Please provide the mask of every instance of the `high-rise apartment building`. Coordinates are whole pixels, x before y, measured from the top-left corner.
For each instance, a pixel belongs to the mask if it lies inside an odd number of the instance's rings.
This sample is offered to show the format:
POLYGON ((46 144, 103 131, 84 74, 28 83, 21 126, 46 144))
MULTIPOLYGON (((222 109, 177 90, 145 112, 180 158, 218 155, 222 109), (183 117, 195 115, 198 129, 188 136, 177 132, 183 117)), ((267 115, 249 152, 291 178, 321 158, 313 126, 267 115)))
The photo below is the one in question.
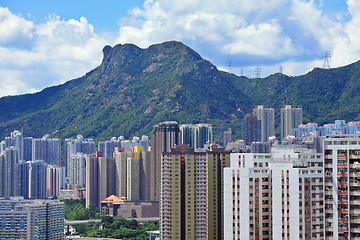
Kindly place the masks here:
POLYGON ((98 158, 101 157, 101 152, 96 152, 96 156, 94 157, 87 157, 86 160, 86 207, 90 207, 90 204, 94 204, 95 206, 99 206, 100 199, 99 196, 99 165, 98 158))
POLYGON ((0 238, 5 239, 34 239, 45 240, 50 239, 59 240, 64 238, 64 203, 59 201, 43 200, 25 200, 21 198, 12 198, 9 200, 0 200, 0 238))
POLYGON ((360 175, 360 132, 351 135, 333 133, 333 135, 326 135, 324 147, 325 165, 325 221, 326 239, 360 239, 360 187, 359 183, 360 175))
POLYGON ((7 148, 14 147, 18 149, 19 149, 19 160, 29 161, 32 160, 32 137, 24 137, 22 132, 15 130, 15 131, 11 133, 10 137, 5 137, 5 138, 0 144, 1 152, 2 152, 7 148))
POLYGON ((258 105, 253 110, 253 112, 261 122, 261 137, 260 141, 263 142, 269 142, 269 138, 273 136, 275 136, 275 124, 274 109, 258 105))
POLYGON ((154 126, 153 132, 151 136, 151 170, 150 193, 150 200, 159 201, 160 190, 161 168, 161 158, 163 152, 170 152, 172 147, 180 143, 180 133, 179 124, 174 121, 169 121, 167 122, 163 122, 159 124, 154 126))
POLYGON ((76 187, 85 187, 86 183, 86 157, 89 157, 93 155, 90 155, 79 152, 76 154, 72 154, 69 156, 68 163, 68 183, 70 188, 72 189, 76 187))
POLYGON ((261 141, 261 121, 259 120, 258 119, 257 115, 253 114, 247 114, 242 122, 242 137, 245 142, 245 145, 250 146, 252 142, 257 142, 261 141))
POLYGON ((223 135, 223 146, 226 147, 228 143, 231 143, 232 141, 232 130, 233 129, 229 128, 228 131, 224 132, 223 135))
POLYGON ((17 165, 19 161, 19 149, 15 147, 11 147, 6 149, 0 154, 0 196, 1 197, 15 196, 17 192, 17 165))
POLYGON ((322 154, 302 146, 285 145, 273 148, 271 153, 231 153, 231 167, 224 170, 224 239, 325 239, 323 187, 323 159, 322 154))
POLYGON ((29 198, 32 199, 46 199, 47 197, 47 190, 46 186, 47 174, 47 169, 48 165, 42 160, 36 160, 38 161, 28 162, 28 169, 29 183, 28 188, 29 198))
POLYGON ((115 192, 115 162, 114 158, 101 157, 101 152, 96 152, 96 157, 87 157, 86 160, 86 204, 87 208, 90 204, 95 204, 96 206, 100 206, 100 200, 104 199, 111 195, 115 192))
POLYGON ((58 197, 60 193, 60 176, 61 168, 57 166, 52 165, 48 165, 46 171, 46 192, 47 198, 54 199, 58 197))
POLYGON ((127 159, 127 199, 130 201, 139 201, 140 199, 140 176, 139 178, 140 170, 140 158, 135 158, 130 157, 128 158, 127 159))
POLYGON ((65 160, 66 176, 69 177, 69 175, 75 170, 71 168, 74 166, 70 166, 71 156, 73 155, 77 155, 78 153, 87 154, 95 154, 95 142, 91 139, 84 139, 82 135, 78 135, 76 139, 66 139, 65 142, 66 159, 65 160))
POLYGON ((162 239, 223 239, 223 168, 228 167, 230 163, 229 154, 224 148, 218 148, 215 144, 205 150, 199 151, 195 151, 187 145, 178 145, 168 152, 164 152, 162 156, 161 169, 161 211, 160 216, 161 222, 160 229, 162 239))
POLYGON ((180 143, 183 144, 191 146, 189 147, 194 147, 195 149, 202 148, 203 148, 205 144, 212 144, 213 142, 213 132, 212 125, 210 124, 181 124, 180 127, 180 139, 181 137, 180 143))
POLYGON ((47 164, 52 165, 61 166, 61 140, 59 139, 50 139, 46 134, 43 138, 39 139, 33 139, 32 150, 32 160, 34 161, 38 160, 42 160, 46 162, 47 164))
POLYGON ((281 108, 281 139, 283 139, 289 135, 291 134, 291 130, 294 128, 298 128, 299 125, 302 124, 303 118, 303 113, 302 108, 297 108, 293 106, 289 105, 284 106, 286 107, 281 108))

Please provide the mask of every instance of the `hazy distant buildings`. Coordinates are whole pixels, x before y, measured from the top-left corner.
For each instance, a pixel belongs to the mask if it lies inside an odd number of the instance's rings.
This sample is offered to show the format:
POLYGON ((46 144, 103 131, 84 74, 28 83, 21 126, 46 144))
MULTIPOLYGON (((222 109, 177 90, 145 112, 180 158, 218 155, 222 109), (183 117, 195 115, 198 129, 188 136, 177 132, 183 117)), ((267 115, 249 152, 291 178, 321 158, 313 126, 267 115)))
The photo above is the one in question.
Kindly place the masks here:
POLYGON ((14 147, 9 147, 11 148, 6 148, 0 155, 0 197, 15 196, 17 192, 17 165, 19 162, 19 149, 14 147))
POLYGON ((47 166, 46 162, 45 162, 41 160, 38 160, 33 162, 29 162, 28 174, 29 178, 29 191, 28 189, 30 199, 47 199, 46 182, 47 166))
POLYGON ((46 194, 47 198, 53 199, 58 197, 60 193, 60 180, 61 168, 57 166, 52 165, 48 165, 46 171, 46 194))
POLYGON ((303 113, 302 108, 297 108, 293 106, 289 105, 284 106, 286 107, 281 108, 281 139, 283 139, 289 135, 291 134, 291 130, 294 128, 298 128, 299 125, 302 124, 303 118, 303 113))
POLYGON ((230 128, 227 130, 229 131, 223 132, 223 146, 226 147, 228 143, 231 143, 232 141, 232 129, 230 128))
POLYGON ((69 156, 68 163, 68 180, 69 188, 72 189, 76 187, 85 187, 86 183, 86 157, 90 157, 91 155, 86 154, 79 152, 76 154, 72 154, 69 156))
POLYGON ((33 139, 32 152, 32 159, 33 161, 38 160, 42 160, 46 162, 47 164, 52 165, 61 166, 61 140, 59 139, 50 139, 46 134, 43 138, 39 139, 33 139))
POLYGON ((247 114, 242 122, 242 138, 245 142, 245 145, 250 146, 252 142, 259 142, 261 139, 261 120, 258 120, 258 118, 256 114, 247 114))
POLYGON ((180 143, 183 144, 191 146, 189 147, 193 147, 196 149, 205 147, 203 146, 208 143, 211 144, 213 143, 213 132, 212 125, 210 124, 181 124, 180 127, 180 143))
POLYGON ((203 151, 195 151, 187 145, 177 145, 169 151, 163 153, 161 164, 161 195, 160 199, 161 203, 160 229, 162 239, 223 239, 223 213, 222 209, 223 201, 223 168, 229 166, 229 152, 225 152, 224 148, 219 148, 215 145, 203 151))
POLYGON ((160 188, 161 170, 161 158, 163 152, 170 152, 172 147, 180 143, 181 139, 180 138, 180 131, 179 124, 174 121, 170 121, 164 122, 158 124, 154 126, 153 132, 151 136, 151 170, 150 193, 150 200, 159 201, 160 191, 159 193, 160 188))
POLYGON ((82 135, 78 135, 76 139, 66 139, 65 142, 66 159, 65 160, 66 176, 69 177, 69 176, 74 170, 74 166, 70 166, 69 162, 71 161, 71 155, 75 155, 79 153, 86 154, 95 154, 95 142, 91 139, 84 139, 82 135))
POLYGON ((261 137, 260 141, 263 142, 269 142, 269 138, 273 136, 275 136, 275 123, 274 110, 275 109, 266 107, 259 105, 260 106, 256 106, 253 110, 253 112, 261 122, 261 137))

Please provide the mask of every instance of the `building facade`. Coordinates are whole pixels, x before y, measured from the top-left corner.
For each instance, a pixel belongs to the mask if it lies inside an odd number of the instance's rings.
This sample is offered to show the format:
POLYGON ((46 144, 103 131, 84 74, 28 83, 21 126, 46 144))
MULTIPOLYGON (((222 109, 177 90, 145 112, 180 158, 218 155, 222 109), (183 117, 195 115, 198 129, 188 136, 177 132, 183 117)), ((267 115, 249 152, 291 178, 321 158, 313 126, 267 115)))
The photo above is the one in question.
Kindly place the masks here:
POLYGON ((360 175, 360 134, 358 131, 355 135, 337 134, 329 135, 325 137, 324 153, 325 159, 325 221, 326 239, 360 239, 360 187, 359 183, 360 175))
POLYGON ((259 142, 261 139, 261 122, 262 121, 258 120, 257 115, 253 114, 247 114, 242 122, 242 138, 247 146, 250 146, 252 142, 259 142))
POLYGON ((167 122, 163 122, 159 124, 154 126, 153 132, 151 136, 151 170, 150 193, 150 200, 155 201, 159 201, 160 191, 161 169, 161 158, 163 152, 170 152, 172 147, 180 143, 180 131, 179 124, 174 121, 169 121, 167 122))
POLYGON ((302 124, 303 118, 303 113, 302 108, 297 108, 293 106, 289 105, 284 106, 286 107, 281 108, 281 139, 283 139, 286 137, 291 134, 291 130, 295 128, 299 128, 297 127, 302 124))
POLYGON ((271 153, 266 154, 242 153, 231 153, 231 167, 224 169, 224 239, 325 239, 323 188, 323 159, 322 154, 299 146, 279 146, 279 148, 273 148, 271 153))
POLYGON ((162 239, 223 239, 223 212, 222 208, 223 202, 223 168, 229 166, 230 161, 228 152, 214 145, 203 151, 195 151, 187 145, 178 145, 169 152, 163 152, 161 167, 162 167, 161 184, 160 219, 161 223, 160 227, 162 239))
POLYGON ((261 122, 261 137, 260 141, 263 142, 269 142, 269 138, 273 136, 275 136, 275 115, 274 110, 275 109, 266 107, 259 105, 260 106, 256 106, 253 110, 253 112, 261 122))

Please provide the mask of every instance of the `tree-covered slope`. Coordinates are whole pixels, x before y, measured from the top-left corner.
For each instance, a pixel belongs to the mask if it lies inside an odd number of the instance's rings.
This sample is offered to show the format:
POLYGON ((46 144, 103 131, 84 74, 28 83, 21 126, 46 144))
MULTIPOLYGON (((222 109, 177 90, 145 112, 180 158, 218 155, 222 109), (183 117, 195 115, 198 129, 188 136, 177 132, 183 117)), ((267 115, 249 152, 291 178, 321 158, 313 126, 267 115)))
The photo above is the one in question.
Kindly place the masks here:
POLYGON ((179 42, 168 42, 141 49, 132 44, 118 45, 113 48, 108 46, 104 48, 104 58, 101 65, 83 77, 59 86, 46 89, 39 93, 12 97, 0 98, 0 106, 9 105, 5 108, 0 110, 9 112, 7 117, 1 118, 0 131, 3 137, 14 129, 20 129, 28 135, 39 137, 46 133, 61 137, 72 137, 78 134, 99 139, 122 135, 130 137, 134 134, 149 134, 154 124, 167 120, 176 120, 182 123, 195 123, 204 122, 217 124, 221 122, 239 125, 239 121, 248 110, 252 107, 250 99, 238 89, 234 88, 230 79, 222 77, 222 73, 217 70, 211 63, 203 59, 195 52, 179 42))
POLYGON ((92 137, 98 140, 123 135, 128 139, 134 135, 149 134, 153 126, 162 121, 175 120, 181 123, 211 123, 226 128, 231 127, 236 136, 240 137, 241 119, 256 105, 264 105, 275 108, 278 123, 281 106, 288 104, 292 104, 303 108, 305 122, 317 122, 321 124, 339 119, 352 120, 360 120, 360 62, 336 69, 315 69, 306 75, 291 77, 276 73, 264 79, 249 79, 220 71, 194 51, 181 43, 175 41, 154 45, 144 50, 131 44, 107 46, 103 49, 104 57, 100 66, 78 79, 72 80, 62 85, 47 88, 38 93, 0 98, 0 138, 6 136, 15 129, 23 130, 26 136, 40 137, 48 132, 52 136, 64 138, 81 134, 85 137, 92 137))

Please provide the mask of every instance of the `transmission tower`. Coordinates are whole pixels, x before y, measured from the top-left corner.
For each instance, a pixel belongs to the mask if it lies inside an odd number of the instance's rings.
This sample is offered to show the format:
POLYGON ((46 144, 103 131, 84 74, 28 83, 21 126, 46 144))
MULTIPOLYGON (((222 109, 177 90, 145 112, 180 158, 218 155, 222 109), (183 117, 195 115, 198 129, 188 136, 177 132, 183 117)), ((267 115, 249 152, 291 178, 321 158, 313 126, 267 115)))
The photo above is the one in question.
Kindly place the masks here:
POLYGON ((240 75, 243 76, 244 76, 243 71, 243 69, 241 69, 241 71, 240 75))
POLYGON ((323 68, 326 69, 330 69, 330 63, 331 55, 329 51, 325 51, 324 58, 323 56, 324 62, 323 68))
POLYGON ((232 74, 232 64, 231 60, 229 60, 228 65, 228 72, 232 74))
POLYGON ((258 65, 255 69, 255 72, 256 78, 260 78, 261 74, 261 69, 258 65))
POLYGON ((282 74, 283 72, 283 68, 281 64, 279 68, 279 73, 282 74))

